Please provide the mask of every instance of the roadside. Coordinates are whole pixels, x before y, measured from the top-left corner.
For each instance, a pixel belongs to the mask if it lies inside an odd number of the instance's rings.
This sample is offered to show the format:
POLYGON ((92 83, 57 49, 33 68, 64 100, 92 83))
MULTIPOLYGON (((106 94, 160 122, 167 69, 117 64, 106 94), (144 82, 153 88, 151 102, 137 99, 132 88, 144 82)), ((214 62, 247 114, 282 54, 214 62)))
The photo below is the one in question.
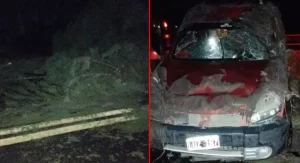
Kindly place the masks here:
POLYGON ((140 163, 147 162, 147 151, 148 147, 147 143, 148 135, 146 131, 137 133, 129 133, 116 129, 111 129, 111 127, 106 127, 104 128, 100 128, 76 132, 29 142, 25 143, 2 147, 0 149, 0 162, 21 163, 36 163, 40 162, 45 163, 100 163, 104 162, 109 163, 119 162, 130 163, 140 163))

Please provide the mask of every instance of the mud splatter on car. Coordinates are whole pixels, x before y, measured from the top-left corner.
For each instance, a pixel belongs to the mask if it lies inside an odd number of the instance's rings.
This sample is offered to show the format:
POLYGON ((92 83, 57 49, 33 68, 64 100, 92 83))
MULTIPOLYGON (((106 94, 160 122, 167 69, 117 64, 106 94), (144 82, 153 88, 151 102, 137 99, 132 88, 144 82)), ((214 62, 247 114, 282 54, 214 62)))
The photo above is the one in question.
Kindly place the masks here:
POLYGON ((197 5, 187 13, 179 29, 176 42, 171 53, 165 57, 152 73, 151 91, 151 127, 151 144, 153 148, 180 153, 180 157, 190 157, 194 160, 259 160, 273 157, 282 152, 289 149, 291 145, 292 135, 291 107, 295 97, 289 86, 289 76, 293 74, 287 73, 287 58, 292 55, 286 48, 284 42, 284 29, 279 10, 272 4, 248 5, 197 5))

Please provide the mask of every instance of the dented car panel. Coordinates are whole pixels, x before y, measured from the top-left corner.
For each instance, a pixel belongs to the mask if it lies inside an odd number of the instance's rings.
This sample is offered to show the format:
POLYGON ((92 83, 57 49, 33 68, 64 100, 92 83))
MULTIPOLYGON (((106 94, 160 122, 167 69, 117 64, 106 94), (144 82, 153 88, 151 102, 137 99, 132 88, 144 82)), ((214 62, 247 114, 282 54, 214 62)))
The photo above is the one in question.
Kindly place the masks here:
MULTIPOLYGON (((242 152, 240 158, 246 159, 247 151, 259 150, 272 151, 267 157, 278 153, 288 139, 288 131, 291 125, 290 119, 288 115, 289 103, 289 98, 287 66, 287 54, 284 43, 284 30, 278 10, 271 4, 252 6, 232 6, 228 5, 215 7, 199 5, 190 10, 184 19, 178 31, 178 38, 172 53, 163 59, 152 73, 151 88, 151 119, 152 123, 151 136, 153 146, 157 145, 168 150, 189 154, 204 155, 210 156, 215 155, 219 156, 223 153, 216 153, 216 148, 221 151, 225 147, 232 152, 236 148, 242 152), (201 142, 207 142, 206 147, 201 150, 201 142), (206 141, 206 135, 210 135, 212 140, 206 141), (209 143, 213 144, 211 150, 207 151, 209 143), (190 145, 195 147, 196 152, 190 150, 190 145), (230 136, 224 138, 223 134, 230 136), (240 136, 235 139, 235 134, 240 136), (226 143, 225 139, 231 142, 226 143), (248 138, 252 140, 247 142, 248 138), (188 139, 191 137, 196 139, 188 139)), ((264 159, 265 156, 255 155, 252 159, 264 159)))
POLYGON ((178 152, 182 152, 182 156, 195 156, 195 154, 200 153, 201 160, 226 160, 230 159, 241 160, 253 160, 255 153, 251 149, 261 146, 271 146, 275 152, 268 157, 275 155, 277 151, 280 151, 285 142, 281 140, 287 139, 288 131, 289 124, 286 118, 280 120, 276 123, 271 123, 263 126, 247 127, 232 127, 212 128, 208 128, 204 130, 200 128, 196 127, 191 127, 163 124, 153 123, 156 127, 154 132, 158 132, 163 136, 158 139, 154 139, 153 142, 163 142, 165 149, 178 152), (220 141, 221 147, 217 149, 207 150, 200 150, 196 153, 193 151, 187 151, 185 147, 186 146, 185 142, 186 138, 193 136, 202 135, 207 135, 216 134, 220 135, 220 141))
MULTIPOLYGON (((165 107, 166 113, 164 122, 171 122, 177 124, 190 125, 202 127, 215 127, 224 125, 229 126, 244 126, 250 124, 250 119, 254 112, 262 111, 266 108, 260 107, 268 104, 259 102, 263 95, 273 94, 277 97, 282 91, 283 86, 277 87, 281 85, 286 85, 286 83, 275 83, 277 74, 266 73, 269 71, 276 71, 266 69, 268 65, 273 61, 262 60, 264 61, 223 61, 211 63, 207 61, 195 61, 191 62, 187 61, 174 60, 174 61, 162 65, 154 72, 153 76, 157 75, 159 79, 166 78, 163 90, 165 98, 169 100, 165 104, 157 107, 165 107)), ((280 107, 284 102, 284 96, 281 96, 271 103, 280 107)), ((272 69, 280 69, 276 65, 268 67, 272 69)))

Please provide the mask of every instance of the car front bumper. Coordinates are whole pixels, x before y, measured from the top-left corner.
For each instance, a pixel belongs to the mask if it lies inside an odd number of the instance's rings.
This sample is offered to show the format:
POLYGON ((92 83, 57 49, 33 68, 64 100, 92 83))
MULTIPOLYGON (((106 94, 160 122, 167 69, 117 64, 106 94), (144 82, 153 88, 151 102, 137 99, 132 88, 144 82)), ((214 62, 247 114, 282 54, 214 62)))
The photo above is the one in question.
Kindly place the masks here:
POLYGON ((286 141, 288 138, 290 123, 288 119, 285 118, 270 124, 252 127, 234 127, 212 128, 203 129, 194 127, 163 124, 153 121, 151 124, 151 137, 152 145, 157 148, 159 146, 165 150, 173 152, 177 152, 181 154, 181 157, 190 157, 197 158, 200 160, 257 160, 269 158, 281 152, 285 146, 286 141), (221 148, 220 149, 188 151, 186 147, 185 141, 189 134, 197 136, 206 135, 219 135, 221 148))

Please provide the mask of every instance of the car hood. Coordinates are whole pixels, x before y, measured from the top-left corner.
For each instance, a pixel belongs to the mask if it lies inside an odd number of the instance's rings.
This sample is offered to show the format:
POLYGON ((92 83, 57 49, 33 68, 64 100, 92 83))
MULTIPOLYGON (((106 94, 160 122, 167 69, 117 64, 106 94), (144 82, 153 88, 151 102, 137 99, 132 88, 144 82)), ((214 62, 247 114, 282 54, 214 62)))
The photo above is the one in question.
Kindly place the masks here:
POLYGON ((181 61, 177 60, 167 65, 168 72, 167 73, 167 89, 171 90, 171 92, 177 95, 191 96, 196 95, 203 95, 210 96, 224 94, 230 94, 234 96, 245 97, 250 96, 256 88, 260 85, 262 72, 268 64, 268 60, 250 61, 238 61, 234 60, 224 61, 181 61))
MULTIPOLYGON (((202 127, 244 126, 248 125, 257 101, 261 97, 261 93, 266 89, 261 87, 262 83, 264 83, 266 75, 265 69, 270 62, 266 60, 252 61, 224 60, 220 61, 199 61, 177 60, 177 59, 170 62, 166 62, 160 65, 162 71, 157 72, 160 76, 164 76, 163 81, 165 81, 163 92, 164 96, 158 98, 166 100, 163 108, 165 112, 155 116, 157 117, 161 117, 165 123, 202 127)), ((153 101, 158 97, 154 94, 153 101)), ((157 114, 154 110, 152 115, 157 114)), ((153 92, 156 92, 153 88, 153 92)))

